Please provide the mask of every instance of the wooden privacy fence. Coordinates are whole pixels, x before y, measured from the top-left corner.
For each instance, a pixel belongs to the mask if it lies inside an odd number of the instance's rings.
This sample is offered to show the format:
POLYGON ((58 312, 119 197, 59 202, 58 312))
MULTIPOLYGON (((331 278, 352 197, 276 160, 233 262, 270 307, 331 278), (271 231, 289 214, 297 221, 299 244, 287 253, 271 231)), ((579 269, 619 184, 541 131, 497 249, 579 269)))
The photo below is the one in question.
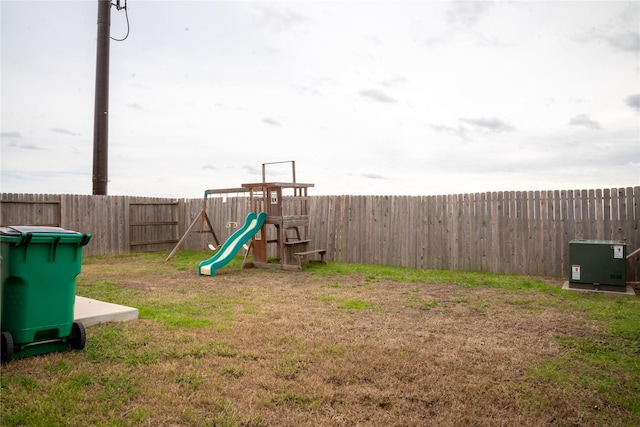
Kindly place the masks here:
MULTIPOLYGON (((625 240, 628 254, 640 247, 638 200, 640 196, 640 187, 618 189, 506 192, 427 196, 310 196, 310 236, 313 248, 327 248, 327 259, 335 261, 406 266, 415 268, 469 270, 561 277, 568 275, 569 240, 578 239, 625 240)), ((0 225, 53 225, 95 235, 85 250, 85 255, 126 253, 137 251, 170 250, 201 211, 203 199, 167 199, 120 196, 2 194, 0 225)), ((217 237, 222 242, 241 226, 249 209, 248 198, 244 196, 209 198, 207 212, 217 237)), ((204 250, 214 240, 204 223, 193 228, 204 233, 189 233, 181 246, 185 249, 204 250)), ((631 281, 640 281, 640 254, 629 258, 627 279, 631 281)))
MULTIPOLYGON (((119 196, 18 194, 2 194, 0 201, 0 226, 15 225, 25 225, 58 226, 70 230, 92 234, 92 239, 84 249, 84 255, 120 254, 134 252, 167 250, 173 248, 202 207, 202 199, 174 199, 119 196)), ((249 208, 248 198, 244 197, 233 198, 217 197, 210 199, 208 206, 212 225, 220 240, 225 240, 237 227, 242 225, 249 208)), ((206 250, 208 243, 213 242, 212 235, 193 233, 185 240, 184 249, 206 250)))
MULTIPOLYGON (((568 276, 569 240, 577 239, 626 240, 628 254, 640 247, 640 231, 638 227, 638 202, 640 187, 626 189, 530 192, 501 192, 436 196, 321 196, 311 198, 311 237, 317 246, 328 248, 328 258, 337 261, 394 265, 431 269, 476 270, 546 276, 568 276)), ((640 274, 638 256, 633 256, 629 264, 629 280, 637 281, 640 274)))

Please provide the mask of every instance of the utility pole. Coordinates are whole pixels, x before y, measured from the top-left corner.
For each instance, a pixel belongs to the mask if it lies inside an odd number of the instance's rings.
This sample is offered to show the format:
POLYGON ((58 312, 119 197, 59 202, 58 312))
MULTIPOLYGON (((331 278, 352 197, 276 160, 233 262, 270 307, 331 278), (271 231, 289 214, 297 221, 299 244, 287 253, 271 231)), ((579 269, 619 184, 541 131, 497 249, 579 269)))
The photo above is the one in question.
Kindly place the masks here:
POLYGON ((93 195, 106 195, 108 179, 108 118, 109 96, 109 60, 110 38, 110 14, 111 0, 98 0, 97 39, 96 71, 94 125, 93 168, 93 195))

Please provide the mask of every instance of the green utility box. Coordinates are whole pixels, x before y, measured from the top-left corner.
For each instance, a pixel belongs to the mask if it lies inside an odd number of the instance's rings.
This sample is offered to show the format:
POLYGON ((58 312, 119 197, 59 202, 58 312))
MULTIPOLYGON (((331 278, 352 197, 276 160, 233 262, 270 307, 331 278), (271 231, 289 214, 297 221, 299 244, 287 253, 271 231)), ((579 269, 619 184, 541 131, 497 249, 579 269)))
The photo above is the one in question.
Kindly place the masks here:
POLYGON ((11 359, 73 348, 78 349, 84 348, 86 337, 83 325, 74 321, 75 287, 75 279, 81 270, 82 248, 90 241, 91 235, 83 234, 56 227, 18 226, 0 227, 1 257, 1 313, 2 357, 3 362, 7 362, 11 359))
POLYGON ((569 261, 570 265, 569 282, 569 287, 586 289, 620 291, 624 292, 626 288, 626 243, 622 241, 596 240, 571 240, 569 246, 569 261))

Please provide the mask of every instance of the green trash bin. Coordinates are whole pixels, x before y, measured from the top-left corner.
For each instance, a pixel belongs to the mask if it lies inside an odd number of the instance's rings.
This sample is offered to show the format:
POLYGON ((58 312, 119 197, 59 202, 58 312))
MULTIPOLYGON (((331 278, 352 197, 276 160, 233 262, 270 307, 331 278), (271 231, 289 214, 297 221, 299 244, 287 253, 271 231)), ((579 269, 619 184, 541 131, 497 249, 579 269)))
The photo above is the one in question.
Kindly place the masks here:
POLYGON ((91 235, 56 227, 23 226, 0 227, 1 257, 1 327, 2 361, 7 362, 12 359, 74 348, 79 349, 84 348, 86 341, 84 326, 78 322, 74 322, 75 280, 81 270, 82 256, 82 248, 90 241, 91 235))

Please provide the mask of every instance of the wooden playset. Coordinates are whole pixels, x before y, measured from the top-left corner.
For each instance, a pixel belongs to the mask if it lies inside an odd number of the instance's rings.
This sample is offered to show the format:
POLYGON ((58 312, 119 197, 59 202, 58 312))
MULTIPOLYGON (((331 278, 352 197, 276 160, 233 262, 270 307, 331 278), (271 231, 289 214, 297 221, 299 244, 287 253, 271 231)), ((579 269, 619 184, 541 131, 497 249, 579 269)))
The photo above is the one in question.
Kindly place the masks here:
POLYGON ((314 184, 295 182, 295 161, 262 163, 262 182, 242 184, 240 188, 205 190, 202 211, 194 220, 167 259, 172 257, 197 222, 201 223, 200 232, 211 232, 218 249, 217 253, 210 259, 202 262, 199 267, 199 274, 215 275, 215 269, 224 265, 234 257, 241 246, 247 247, 242 267, 277 268, 288 270, 301 270, 304 262, 312 262, 311 255, 320 255, 318 262, 325 263, 326 249, 310 249, 308 188, 313 187, 314 184), (209 195, 235 193, 249 192, 250 213, 244 227, 235 232, 221 247, 207 214, 207 199, 209 195), (292 163, 292 182, 266 182, 266 166, 279 163, 292 163), (274 247, 275 251, 270 251, 273 256, 269 259, 269 247, 274 247), (252 261, 247 261, 249 252, 252 252, 252 261), (208 230, 203 230, 206 223, 208 230), (250 240, 248 247, 244 244, 250 240), (247 224, 252 219, 252 224, 247 224))

